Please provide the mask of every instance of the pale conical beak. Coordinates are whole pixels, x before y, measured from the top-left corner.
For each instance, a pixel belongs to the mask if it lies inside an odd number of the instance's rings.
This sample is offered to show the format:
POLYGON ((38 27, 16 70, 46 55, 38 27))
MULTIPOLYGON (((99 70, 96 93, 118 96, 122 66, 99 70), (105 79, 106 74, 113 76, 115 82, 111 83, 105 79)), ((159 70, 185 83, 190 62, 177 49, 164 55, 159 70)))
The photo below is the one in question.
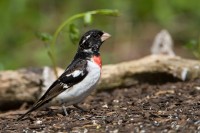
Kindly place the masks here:
POLYGON ((103 42, 109 38, 111 37, 111 35, 107 33, 104 32, 102 36, 101 37, 101 41, 103 42))

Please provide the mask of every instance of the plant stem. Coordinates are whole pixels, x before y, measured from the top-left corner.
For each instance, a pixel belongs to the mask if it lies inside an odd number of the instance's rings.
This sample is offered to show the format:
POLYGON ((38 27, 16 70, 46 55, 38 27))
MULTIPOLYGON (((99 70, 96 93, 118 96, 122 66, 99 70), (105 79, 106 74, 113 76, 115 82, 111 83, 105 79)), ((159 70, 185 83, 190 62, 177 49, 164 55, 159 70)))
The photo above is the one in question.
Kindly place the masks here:
POLYGON ((58 78, 58 73, 56 69, 56 63, 55 59, 54 54, 51 50, 50 48, 48 51, 48 54, 52 62, 53 66, 53 70, 56 77, 58 78))

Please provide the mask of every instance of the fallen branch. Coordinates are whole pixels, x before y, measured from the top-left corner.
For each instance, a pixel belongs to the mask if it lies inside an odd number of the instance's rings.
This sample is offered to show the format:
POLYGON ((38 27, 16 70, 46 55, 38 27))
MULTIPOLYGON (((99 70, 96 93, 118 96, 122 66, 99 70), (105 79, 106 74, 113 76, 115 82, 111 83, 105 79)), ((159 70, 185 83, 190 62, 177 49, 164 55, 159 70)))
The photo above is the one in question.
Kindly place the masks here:
MULTIPOLYGON (((137 60, 120 63, 119 64, 107 65, 104 66, 102 72, 102 77, 97 88, 101 90, 111 89, 119 87, 126 87, 134 85, 145 82, 158 84, 164 82, 171 82, 188 80, 192 80, 199 77, 200 73, 200 61, 194 60, 184 59, 176 56, 174 57, 170 56, 156 55, 152 55, 141 59, 137 60)), ((22 103, 27 102, 34 102, 48 87, 55 79, 52 69, 46 67, 41 69, 24 69, 13 71, 4 71, 0 72, 0 108, 8 109, 12 106, 19 107, 22 103)), ((63 69, 58 69, 59 74, 63 73, 63 69)))

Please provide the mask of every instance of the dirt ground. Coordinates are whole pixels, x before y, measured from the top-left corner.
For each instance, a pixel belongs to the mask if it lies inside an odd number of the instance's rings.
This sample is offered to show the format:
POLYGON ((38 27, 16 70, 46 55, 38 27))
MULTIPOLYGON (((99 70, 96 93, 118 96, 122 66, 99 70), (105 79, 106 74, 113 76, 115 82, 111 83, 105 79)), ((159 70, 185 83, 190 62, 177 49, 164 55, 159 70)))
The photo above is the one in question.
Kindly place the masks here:
POLYGON ((69 116, 65 116, 60 107, 55 107, 48 111, 42 111, 34 112, 27 118, 19 122, 14 120, 20 115, 26 111, 24 110, 19 110, 6 112, 0 114, 0 132, 4 133, 9 132, 23 132, 27 133, 32 132, 75 132, 73 133, 82 132, 86 133, 103 132, 113 133, 124 132, 161 132, 165 133, 166 132, 200 132, 200 78, 194 81, 186 82, 166 83, 159 85, 145 83, 127 88, 120 88, 107 92, 99 92, 87 98, 84 104, 80 104, 80 106, 88 110, 88 112, 82 112, 76 108, 70 107, 68 108, 69 116))

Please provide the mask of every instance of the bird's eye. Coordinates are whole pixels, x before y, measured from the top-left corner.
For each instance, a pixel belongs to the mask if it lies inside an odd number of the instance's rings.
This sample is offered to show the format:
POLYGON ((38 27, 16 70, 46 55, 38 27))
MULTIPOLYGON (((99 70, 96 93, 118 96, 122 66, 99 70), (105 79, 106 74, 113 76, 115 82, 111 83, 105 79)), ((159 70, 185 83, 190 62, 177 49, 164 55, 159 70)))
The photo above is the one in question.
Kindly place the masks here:
POLYGON ((98 38, 99 36, 99 34, 95 33, 93 35, 94 38, 98 38))

